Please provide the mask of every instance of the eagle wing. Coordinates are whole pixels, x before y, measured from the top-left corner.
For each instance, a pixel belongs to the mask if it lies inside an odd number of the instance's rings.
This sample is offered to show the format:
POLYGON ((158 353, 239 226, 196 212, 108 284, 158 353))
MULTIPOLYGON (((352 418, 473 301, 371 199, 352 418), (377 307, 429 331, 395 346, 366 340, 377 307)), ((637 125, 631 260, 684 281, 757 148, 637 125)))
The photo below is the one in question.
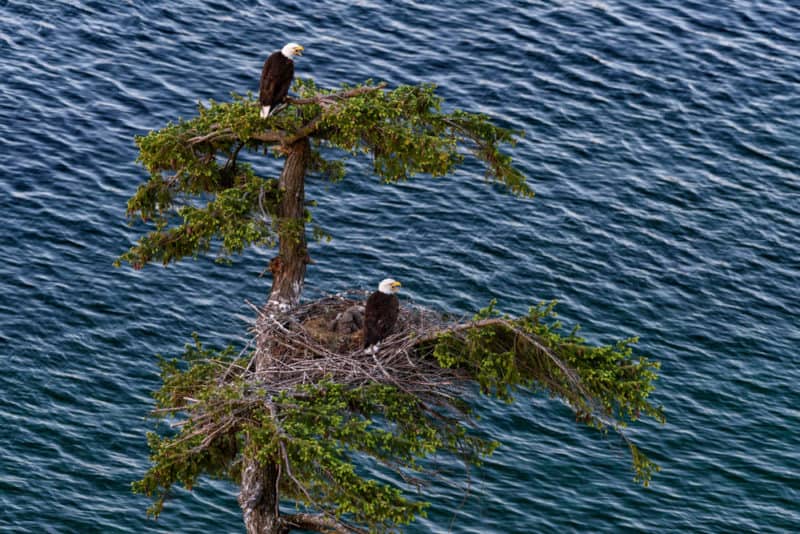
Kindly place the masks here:
POLYGON ((274 53, 268 57, 263 66, 260 82, 259 102, 263 106, 271 106, 276 87, 278 64, 278 59, 274 53))
POLYGON ((294 72, 294 68, 293 61, 283 57, 279 51, 269 56, 265 62, 262 71, 260 82, 259 101, 262 106, 274 106, 281 102, 286 96, 292 81, 294 72))
POLYGON ((397 320, 399 313, 399 299, 394 295, 386 295, 376 292, 368 298, 365 311, 364 324, 364 348, 378 342, 390 334, 397 320))

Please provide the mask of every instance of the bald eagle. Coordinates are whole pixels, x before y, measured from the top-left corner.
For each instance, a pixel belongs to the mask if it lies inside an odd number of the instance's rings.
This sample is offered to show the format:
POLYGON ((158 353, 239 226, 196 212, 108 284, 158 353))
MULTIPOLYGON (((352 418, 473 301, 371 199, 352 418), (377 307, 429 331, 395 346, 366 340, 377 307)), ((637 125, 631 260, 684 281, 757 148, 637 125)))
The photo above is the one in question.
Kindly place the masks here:
POLYGON ((399 291, 400 283, 388 277, 380 283, 377 291, 371 294, 367 300, 364 318, 364 348, 368 347, 380 341, 390 334, 399 314, 399 299, 395 293, 399 291))
POLYGON ((294 67, 293 56, 301 56, 304 48, 296 43, 288 43, 282 49, 271 54, 265 62, 262 71, 260 82, 259 100, 261 105, 260 118, 267 118, 275 107, 282 102, 287 95, 294 76, 294 67))

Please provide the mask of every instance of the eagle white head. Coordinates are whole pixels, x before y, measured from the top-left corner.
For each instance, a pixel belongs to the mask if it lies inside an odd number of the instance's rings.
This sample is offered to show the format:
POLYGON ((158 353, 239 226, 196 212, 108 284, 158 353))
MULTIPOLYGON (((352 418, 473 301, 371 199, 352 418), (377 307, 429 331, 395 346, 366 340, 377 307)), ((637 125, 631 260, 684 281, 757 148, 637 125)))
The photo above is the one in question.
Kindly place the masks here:
POLYGON ((282 48, 281 53, 286 57, 291 59, 294 56, 302 56, 302 52, 304 51, 304 47, 299 44, 291 42, 287 44, 282 48))
POLYGON ((400 282, 390 278, 386 278, 379 283, 378 289, 381 293, 388 294, 392 294, 398 292, 401 286, 400 282))

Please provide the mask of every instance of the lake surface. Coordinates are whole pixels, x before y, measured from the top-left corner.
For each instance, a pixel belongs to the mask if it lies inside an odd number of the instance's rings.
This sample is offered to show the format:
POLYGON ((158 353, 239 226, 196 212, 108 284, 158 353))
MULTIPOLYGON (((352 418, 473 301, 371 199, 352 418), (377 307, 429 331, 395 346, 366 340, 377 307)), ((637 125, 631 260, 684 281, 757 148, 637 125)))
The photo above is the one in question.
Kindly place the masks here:
MULTIPOLYGON (((258 277, 274 251, 253 249, 226 267, 206 258, 138 271, 111 265, 142 230, 125 225, 125 202, 147 175, 137 164, 133 137, 195 112, 197 102, 256 90, 264 57, 290 40, 307 47, 296 73, 328 87, 373 78, 391 84, 435 82, 448 107, 480 111, 527 134, 512 153, 538 195, 523 201, 484 181, 477 164, 441 180, 422 177, 394 186, 380 184, 362 160, 351 165, 345 182, 333 185, 310 176, 306 194, 320 203, 313 214, 334 240, 312 245, 306 297, 355 287, 369 289, 388 274, 403 282, 403 299, 457 313, 470 313, 497 297, 502 310, 522 314, 534 302, 556 298, 566 324, 582 323, 584 336, 597 344, 639 334, 641 350, 664 364, 654 400, 665 405, 668 424, 637 424, 630 434, 663 468, 647 490, 633 483, 628 452, 620 441, 580 427, 561 402, 523 396, 513 407, 489 402, 479 407, 487 427, 504 444, 473 478, 469 499, 446 478, 425 491, 434 507, 407 532, 800 532, 800 408, 798 357, 800 297, 800 7, 793 1, 668 1, 415 2, 69 1, 27 2, 0 0, 0 362, 0 529, 4 532, 243 532, 235 486, 213 480, 176 495, 157 522, 144 517, 148 501, 128 488, 147 468, 150 392, 159 386, 155 354, 176 355, 195 330, 210 342, 244 344, 252 314, 245 301, 264 302, 270 279, 258 277)), ((250 155, 266 176, 276 176, 274 164, 250 155)))

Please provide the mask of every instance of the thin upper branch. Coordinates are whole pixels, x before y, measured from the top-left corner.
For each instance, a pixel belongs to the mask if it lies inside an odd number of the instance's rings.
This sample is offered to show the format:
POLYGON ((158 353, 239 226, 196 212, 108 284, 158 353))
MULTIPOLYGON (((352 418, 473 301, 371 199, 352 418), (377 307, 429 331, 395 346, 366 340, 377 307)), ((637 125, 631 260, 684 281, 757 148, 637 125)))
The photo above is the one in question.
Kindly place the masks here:
POLYGON ((288 102, 294 105, 321 104, 323 105, 332 103, 340 99, 350 98, 374 91, 383 89, 387 86, 386 82, 382 82, 375 86, 360 87, 330 94, 316 95, 312 97, 296 99, 292 98, 287 98, 288 102))
POLYGON ((230 128, 224 128, 222 129, 212 129, 208 134, 192 137, 187 139, 187 143, 192 146, 206 142, 213 141, 227 141, 231 140, 245 142, 248 140, 256 140, 269 143, 274 142, 282 143, 288 134, 284 131, 280 130, 269 130, 250 135, 248 139, 242 139, 230 128))

